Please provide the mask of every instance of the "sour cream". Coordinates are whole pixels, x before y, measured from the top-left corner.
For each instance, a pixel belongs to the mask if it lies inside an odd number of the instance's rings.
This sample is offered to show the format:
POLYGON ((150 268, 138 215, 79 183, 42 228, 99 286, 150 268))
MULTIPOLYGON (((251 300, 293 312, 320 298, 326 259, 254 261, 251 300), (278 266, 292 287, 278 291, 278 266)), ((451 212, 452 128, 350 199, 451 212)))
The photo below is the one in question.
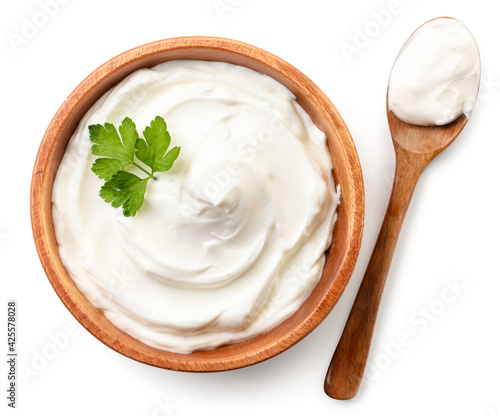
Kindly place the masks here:
POLYGON ((117 327, 150 346, 182 353, 211 348, 253 337, 275 326, 295 312, 313 290, 321 275, 326 251, 331 242, 339 196, 334 187, 331 160, 324 135, 296 102, 293 94, 277 81, 247 68, 224 63, 196 61, 173 61, 133 73, 104 95, 85 115, 70 141, 56 176, 53 191, 53 218, 61 259, 78 288, 117 327), (103 182, 90 170, 94 160, 88 130, 90 124, 109 122, 118 126, 127 115, 135 122, 140 134, 157 114, 166 119, 173 146, 182 146, 180 155, 170 172, 157 173, 158 181, 149 181, 144 203, 135 217, 125 218, 121 209, 113 208, 98 196, 103 182))
POLYGON ((431 21, 418 29, 408 41, 400 53, 393 67, 389 82, 388 103, 389 109, 401 120, 407 123, 417 125, 444 125, 450 123, 463 114, 469 117, 475 104, 480 80, 480 56, 475 40, 467 28, 457 20, 450 18, 440 18, 431 21))

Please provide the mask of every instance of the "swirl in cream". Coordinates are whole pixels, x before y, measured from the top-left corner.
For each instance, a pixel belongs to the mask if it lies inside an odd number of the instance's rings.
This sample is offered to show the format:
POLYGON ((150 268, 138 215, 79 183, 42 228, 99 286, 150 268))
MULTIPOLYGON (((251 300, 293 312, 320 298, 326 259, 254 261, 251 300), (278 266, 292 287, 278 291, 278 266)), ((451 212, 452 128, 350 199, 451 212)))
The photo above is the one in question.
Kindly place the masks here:
POLYGON ((333 186, 331 160, 324 135, 296 102, 292 93, 277 81, 247 68, 220 62, 174 61, 134 72, 102 97, 85 115, 71 139, 58 171, 53 192, 53 215, 56 234, 63 263, 80 290, 116 326, 149 345, 182 353, 211 348, 249 338, 272 328, 296 311, 314 288, 322 272, 325 251, 330 244, 339 197, 333 186), (90 170, 95 157, 91 155, 88 125, 107 122, 117 125, 127 116, 132 118, 141 132, 157 114, 165 118, 172 137, 172 145, 181 145, 181 154, 171 170, 157 175, 158 181, 149 181, 144 204, 135 217, 128 218, 100 198, 98 192, 102 182, 90 170))

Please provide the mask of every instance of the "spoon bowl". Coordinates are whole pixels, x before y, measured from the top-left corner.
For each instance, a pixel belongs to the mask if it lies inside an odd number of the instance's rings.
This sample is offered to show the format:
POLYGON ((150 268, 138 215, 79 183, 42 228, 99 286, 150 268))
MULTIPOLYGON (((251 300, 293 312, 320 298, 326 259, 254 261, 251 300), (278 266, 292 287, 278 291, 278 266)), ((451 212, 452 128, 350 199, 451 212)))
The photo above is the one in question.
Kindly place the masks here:
POLYGON ((464 128, 468 121, 467 117, 463 115, 451 123, 443 126, 419 126, 406 123, 398 118, 394 113, 387 108, 387 115, 389 127, 394 145, 397 151, 398 146, 408 152, 430 158, 429 162, 453 142, 464 128))

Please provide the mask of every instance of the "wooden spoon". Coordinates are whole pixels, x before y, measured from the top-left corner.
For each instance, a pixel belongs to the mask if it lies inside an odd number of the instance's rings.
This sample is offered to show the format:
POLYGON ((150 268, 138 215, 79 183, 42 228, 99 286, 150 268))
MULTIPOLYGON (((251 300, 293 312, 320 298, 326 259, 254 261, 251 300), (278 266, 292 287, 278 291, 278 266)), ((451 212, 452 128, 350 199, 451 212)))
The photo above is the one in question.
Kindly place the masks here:
POLYGON ((400 231, 415 187, 420 175, 428 163, 452 143, 467 123, 468 119, 464 114, 450 124, 442 126, 417 126, 408 124, 400 120, 387 108, 388 120, 396 155, 396 168, 392 191, 385 217, 363 279, 341 338, 327 372, 324 387, 326 394, 333 398, 343 400, 354 397, 359 388, 365 368, 377 315, 384 287, 400 231))
MULTIPOLYGON (((399 234, 412 196, 419 177, 426 166, 440 153, 452 143, 466 125, 468 118, 463 114, 454 121, 446 125, 438 126, 418 126, 405 123, 396 117, 387 104, 387 116, 396 156, 396 168, 392 191, 385 217, 363 279, 341 338, 328 369, 324 385, 325 392, 332 398, 345 400, 354 397, 360 386, 365 368, 380 302, 399 234)), ((412 35, 400 51, 404 50, 412 35)), ((414 33, 427 24, 428 22, 418 28, 414 33)), ((389 94, 389 87, 387 93, 387 103, 389 94)))
MULTIPOLYGON (((433 159, 453 142, 467 123, 468 118, 463 114, 454 121, 446 125, 438 126, 418 126, 405 123, 396 117, 387 104, 387 116, 396 156, 396 168, 392 191, 384 220, 364 276, 341 338, 328 369, 324 385, 325 392, 332 398, 344 400, 354 397, 358 390, 363 377, 380 302, 397 241, 414 189, 423 170, 433 159)), ((402 47, 402 52, 413 34, 402 47)), ((415 33, 429 22, 425 22, 415 33)))

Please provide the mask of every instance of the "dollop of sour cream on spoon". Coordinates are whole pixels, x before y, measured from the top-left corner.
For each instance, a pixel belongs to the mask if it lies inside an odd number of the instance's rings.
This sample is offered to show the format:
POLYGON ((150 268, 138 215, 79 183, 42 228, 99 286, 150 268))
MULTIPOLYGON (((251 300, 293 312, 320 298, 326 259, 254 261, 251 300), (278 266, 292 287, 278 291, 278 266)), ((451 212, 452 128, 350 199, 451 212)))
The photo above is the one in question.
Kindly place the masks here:
POLYGON ((388 97, 388 108, 401 120, 407 123, 417 125, 444 125, 453 121, 463 114, 469 117, 475 104, 480 80, 480 55, 475 41, 469 30, 460 22, 451 18, 438 18, 427 23, 418 29, 408 41, 396 60, 390 77, 388 97))

